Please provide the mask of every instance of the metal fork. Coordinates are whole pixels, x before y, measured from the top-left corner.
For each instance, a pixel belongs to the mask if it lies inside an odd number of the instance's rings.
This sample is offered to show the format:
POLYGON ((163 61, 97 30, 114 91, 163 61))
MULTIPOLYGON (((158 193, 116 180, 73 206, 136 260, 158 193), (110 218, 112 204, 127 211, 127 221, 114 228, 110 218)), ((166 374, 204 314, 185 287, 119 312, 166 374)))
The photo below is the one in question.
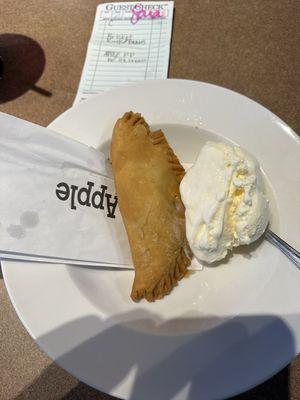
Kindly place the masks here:
POLYGON ((298 269, 300 269, 300 253, 295 249, 278 236, 273 232, 271 230, 267 229, 265 233, 265 236, 268 241, 274 245, 279 249, 295 264, 298 269))

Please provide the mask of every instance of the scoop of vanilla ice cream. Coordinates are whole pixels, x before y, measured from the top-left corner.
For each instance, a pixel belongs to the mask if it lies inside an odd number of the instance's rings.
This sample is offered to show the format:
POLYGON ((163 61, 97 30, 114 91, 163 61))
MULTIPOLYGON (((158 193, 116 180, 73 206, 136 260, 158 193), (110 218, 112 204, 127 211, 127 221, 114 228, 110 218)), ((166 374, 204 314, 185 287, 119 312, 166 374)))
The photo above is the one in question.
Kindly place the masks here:
POLYGON ((239 147, 232 147, 223 143, 207 142, 199 154, 195 163, 187 172, 180 184, 180 192, 185 208, 187 239, 196 258, 203 261, 210 263, 224 258, 229 250, 236 246, 250 243, 258 239, 264 232, 268 223, 268 201, 265 195, 264 185, 259 165, 257 160, 239 147))

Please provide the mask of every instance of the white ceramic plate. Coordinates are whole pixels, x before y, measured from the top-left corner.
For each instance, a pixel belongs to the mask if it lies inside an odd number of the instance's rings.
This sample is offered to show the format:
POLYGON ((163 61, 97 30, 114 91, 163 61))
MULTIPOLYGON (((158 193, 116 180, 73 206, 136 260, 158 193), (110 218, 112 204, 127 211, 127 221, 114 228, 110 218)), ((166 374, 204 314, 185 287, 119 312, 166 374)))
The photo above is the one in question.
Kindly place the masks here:
MULTIPOLYGON (((65 369, 82 381, 105 392, 126 399, 222 399, 243 391, 265 380, 289 362, 300 350, 300 273, 282 254, 264 240, 257 244, 238 251, 225 263, 195 273, 183 280, 170 296, 153 304, 143 302, 136 304, 129 299, 133 271, 110 271, 85 267, 15 262, 3 262, 3 272, 8 291, 18 314, 28 331, 46 353, 65 369)), ((266 174, 271 205, 271 228, 296 247, 300 248, 299 221, 299 187, 300 183, 299 158, 299 139, 289 127, 271 112, 249 99, 231 91, 210 84, 180 80, 146 81, 132 86, 125 86, 96 97, 67 111, 51 124, 50 128, 107 152, 113 124, 126 110, 140 111, 150 124, 162 128, 182 162, 193 162, 205 140, 222 140, 237 143, 256 156, 266 174)))

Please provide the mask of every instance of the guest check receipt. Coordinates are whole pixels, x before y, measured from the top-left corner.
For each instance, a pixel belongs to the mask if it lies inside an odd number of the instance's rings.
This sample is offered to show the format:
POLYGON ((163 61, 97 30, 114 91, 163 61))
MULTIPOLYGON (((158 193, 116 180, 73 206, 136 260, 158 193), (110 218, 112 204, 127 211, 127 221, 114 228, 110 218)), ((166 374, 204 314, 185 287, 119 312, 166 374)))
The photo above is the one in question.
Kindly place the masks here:
POLYGON ((106 3, 98 5, 91 37, 89 43, 85 62, 77 94, 74 105, 94 95, 121 85, 148 79, 167 79, 168 71, 173 13, 173 1, 158 2, 154 1, 147 2, 130 2, 106 3))

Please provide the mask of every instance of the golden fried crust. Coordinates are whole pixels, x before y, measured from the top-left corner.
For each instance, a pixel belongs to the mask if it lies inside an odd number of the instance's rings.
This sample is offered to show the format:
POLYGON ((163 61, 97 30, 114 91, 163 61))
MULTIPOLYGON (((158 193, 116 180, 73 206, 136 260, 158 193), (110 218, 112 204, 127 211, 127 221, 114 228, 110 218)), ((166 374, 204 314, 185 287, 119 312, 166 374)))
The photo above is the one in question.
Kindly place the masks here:
POLYGON ((168 144, 162 131, 150 132, 149 127, 140 114, 128 112, 116 122, 113 132, 111 148, 111 159, 119 207, 128 236, 135 270, 135 276, 131 294, 131 298, 135 301, 145 298, 149 301, 159 299, 168 294, 181 278, 185 275, 187 267, 190 263, 190 253, 185 234, 185 222, 184 207, 181 200, 179 190, 179 184, 184 174, 184 170, 177 158, 168 144))

